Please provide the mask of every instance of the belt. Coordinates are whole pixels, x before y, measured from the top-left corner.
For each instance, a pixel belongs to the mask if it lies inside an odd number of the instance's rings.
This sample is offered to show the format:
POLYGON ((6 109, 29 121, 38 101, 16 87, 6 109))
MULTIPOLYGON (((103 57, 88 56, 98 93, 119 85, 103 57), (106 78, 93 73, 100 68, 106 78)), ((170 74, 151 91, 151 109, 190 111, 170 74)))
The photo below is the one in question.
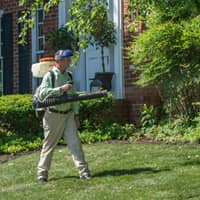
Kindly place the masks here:
POLYGON ((54 113, 63 114, 67 114, 72 111, 71 109, 63 111, 61 111, 51 108, 49 108, 49 111, 54 113))

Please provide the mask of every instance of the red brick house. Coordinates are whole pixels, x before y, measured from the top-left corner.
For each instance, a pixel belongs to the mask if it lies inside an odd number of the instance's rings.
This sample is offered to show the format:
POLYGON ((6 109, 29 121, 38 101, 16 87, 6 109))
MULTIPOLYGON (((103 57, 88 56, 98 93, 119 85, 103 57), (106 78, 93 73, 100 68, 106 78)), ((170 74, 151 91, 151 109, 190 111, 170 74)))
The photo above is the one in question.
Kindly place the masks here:
MULTIPOLYGON (((70 0, 65 0, 58 6, 52 9, 50 13, 45 16, 42 9, 38 10, 36 18, 35 28, 28 33, 28 44, 24 46, 18 45, 18 37, 20 30, 17 20, 23 8, 18 6, 18 1, 1 0, 0 3, 0 56, 0 90, 1 94, 21 93, 31 93, 33 82, 31 71, 31 67, 32 63, 36 63, 40 57, 52 55, 54 53, 48 49, 45 49, 44 40, 46 35, 51 28, 59 28, 67 22, 69 16, 67 11, 70 5, 70 0)), ((116 115, 119 120, 123 122, 129 122, 138 123, 139 117, 139 110, 144 103, 156 105, 159 101, 159 96, 154 88, 140 88, 133 85, 134 80, 136 80, 137 76, 133 74, 134 67, 126 58, 126 52, 124 48, 128 45, 131 40, 131 35, 128 30, 129 21, 124 17, 127 11, 129 0, 117 0, 113 1, 109 0, 109 4, 111 12, 110 17, 116 25, 116 30, 117 44, 109 49, 105 51, 106 70, 114 72, 114 76, 112 82, 112 93, 114 94, 116 101, 116 115)), ((86 52, 81 52, 80 60, 78 65, 74 71, 74 76, 79 90, 89 90, 90 78, 94 78, 94 73, 98 71, 100 60, 100 52, 93 47, 89 47, 86 52)))

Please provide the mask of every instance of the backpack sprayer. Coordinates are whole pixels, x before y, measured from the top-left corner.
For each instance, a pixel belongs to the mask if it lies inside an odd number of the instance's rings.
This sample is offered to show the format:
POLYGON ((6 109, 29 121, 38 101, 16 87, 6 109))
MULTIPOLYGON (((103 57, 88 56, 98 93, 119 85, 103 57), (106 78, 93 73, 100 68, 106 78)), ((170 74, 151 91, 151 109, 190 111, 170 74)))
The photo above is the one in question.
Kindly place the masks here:
MULTIPOLYGON (((107 91, 105 89, 104 91, 86 92, 78 94, 72 94, 64 93, 63 95, 59 96, 53 96, 55 97, 50 96, 43 99, 40 99, 38 94, 35 94, 33 98, 33 103, 32 101, 33 107, 37 110, 41 110, 39 109, 44 108, 50 106, 61 104, 69 102, 85 100, 99 98, 103 97, 107 95, 107 91)), ((40 59, 40 63, 33 64, 32 67, 32 73, 34 77, 41 78, 48 72, 51 72, 51 74, 53 82, 52 85, 54 85, 54 75, 52 71, 51 71, 52 67, 56 64, 53 58, 48 58, 50 59, 40 59)), ((70 84, 73 84, 73 80, 67 82, 70 84)))

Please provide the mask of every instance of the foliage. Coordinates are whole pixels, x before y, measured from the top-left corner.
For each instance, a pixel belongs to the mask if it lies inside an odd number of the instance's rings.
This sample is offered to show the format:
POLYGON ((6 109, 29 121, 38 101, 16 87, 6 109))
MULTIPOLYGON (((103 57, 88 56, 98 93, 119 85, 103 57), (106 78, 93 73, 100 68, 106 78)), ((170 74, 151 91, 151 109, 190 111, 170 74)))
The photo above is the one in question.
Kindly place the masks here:
MULTIPOLYGON (((36 118, 34 109, 31 104, 32 95, 29 94, 25 95, 9 95, 0 97, 0 138, 0 152, 9 153, 16 153, 22 151, 26 151, 34 149, 40 148, 42 144, 42 120, 43 112, 39 113, 39 118, 36 118)), ((113 117, 112 115, 113 99, 111 94, 106 97, 99 99, 89 100, 80 102, 80 118, 82 126, 80 130, 81 134, 82 141, 87 143, 99 141, 104 141, 110 139, 124 139, 128 137, 132 132, 131 125, 119 126, 121 125, 113 123, 113 117)))
POLYGON ((50 1, 42 0, 36 0, 32 1, 26 0, 19 0, 19 6, 24 8, 24 9, 21 14, 22 14, 18 21, 19 24, 22 24, 22 29, 19 35, 20 40, 19 42, 20 44, 24 44, 28 41, 26 41, 26 37, 28 33, 28 30, 34 27, 35 22, 35 18, 34 17, 36 14, 38 8, 42 6, 43 7, 45 12, 47 13, 51 10, 50 9, 59 4, 62 0, 48 0, 50 1))
MULTIPOLYGON (((175 142, 185 142, 200 143, 200 117, 198 116, 189 124, 185 124, 185 122, 181 120, 170 121, 168 120, 158 122, 155 116, 156 114, 155 109, 151 106, 144 106, 142 110, 142 125, 141 129, 137 129, 131 124, 120 125, 114 122, 112 116, 112 96, 110 96, 100 99, 81 101, 80 112, 81 123, 82 125, 79 133, 82 143, 92 143, 100 141, 117 140, 122 140, 137 141, 142 139, 146 139, 154 141, 175 142)), ((0 153, 15 153, 37 149, 41 147, 43 137, 41 124, 42 112, 40 115, 40 119, 36 118, 31 102, 31 95, 8 95, 0 98, 0 120, 1 124, 0 129, 0 153)), ((64 144, 63 139, 59 143, 64 144)))
POLYGON ((78 51, 78 42, 77 38, 74 37, 73 33, 69 31, 67 27, 62 27, 58 29, 53 29, 49 31, 45 38, 46 39, 46 43, 50 48, 56 52, 57 51, 61 49, 70 49, 74 51, 78 51))
POLYGON ((84 143, 92 143, 101 141, 116 140, 127 140, 133 135, 136 130, 133 124, 129 124, 121 125, 116 123, 106 124, 102 124, 95 128, 97 129, 94 129, 89 123, 88 125, 88 121, 83 125, 85 125, 83 130, 80 134, 81 141, 84 143))
POLYGON ((159 1, 154 0, 152 4, 153 4, 153 9, 152 7, 153 12, 151 14, 150 18, 152 18, 158 23, 163 23, 167 21, 172 21, 178 23, 183 20, 189 20, 196 16, 198 16, 200 11, 200 6, 199 8, 200 1, 198 0, 181 0, 183 1, 175 0, 171 1, 165 0, 157 0, 159 1))
POLYGON ((153 141, 161 141, 169 143, 195 143, 199 144, 200 142, 200 116, 196 116, 190 123, 186 124, 184 120, 178 119, 172 121, 168 119, 164 119, 158 122, 158 123, 151 126, 146 127, 144 134, 142 137, 153 141))
POLYGON ((9 131, 14 134, 20 134, 18 135, 25 134, 35 134, 41 132, 42 128, 41 127, 40 121, 35 116, 35 112, 31 104, 31 95, 6 95, 8 96, 4 96, 0 97, 0 126, 3 130, 3 132, 9 132, 9 131))
MULTIPOLYGON (((122 125, 115 123, 111 123, 109 124, 105 124, 99 125, 96 129, 90 125, 89 126, 85 124, 81 131, 79 131, 80 138, 82 143, 88 143, 88 144, 102 141, 115 140, 128 140, 134 133, 136 129, 135 128, 132 124, 128 124, 122 125)), ((6 137, 5 134, 1 136, 0 141, 0 153, 10 153, 15 154, 21 152, 40 149, 42 145, 42 141, 43 137, 42 134, 22 135, 21 136, 9 134, 6 137)), ((62 138, 59 142, 59 144, 65 144, 65 142, 62 138)))
POLYGON ((145 132, 147 131, 145 130, 149 127, 151 127, 157 123, 156 114, 157 114, 155 109, 153 105, 149 105, 148 107, 145 103, 141 110, 141 129, 145 132))
POLYGON ((157 85, 160 89, 163 96, 165 108, 166 112, 172 115, 178 116, 188 121, 190 117, 194 116, 195 111, 192 104, 195 99, 199 97, 200 69, 200 59, 199 55, 200 49, 200 17, 198 16, 186 21, 182 21, 179 23, 175 23, 172 21, 166 21, 165 23, 153 25, 147 30, 138 36, 131 44, 129 50, 129 57, 136 66, 136 69, 141 72, 139 81, 136 83, 142 86, 144 86, 151 84, 157 85))
POLYGON ((78 44, 78 40, 71 31, 68 30, 67 26, 57 29, 53 29, 49 31, 45 38, 45 46, 46 44, 49 49, 54 50, 54 52, 59 51, 57 50, 71 49, 73 52, 72 66, 75 66, 78 62, 80 55, 78 44))
POLYGON ((20 137, 15 135, 11 135, 11 136, 4 137, 6 136, 0 138, 0 152, 3 153, 16 154, 16 153, 28 151, 35 150, 39 149, 42 145, 42 135, 30 135, 28 136, 24 135, 20 137))
POLYGON ((100 99, 90 100, 81 101, 80 104, 80 119, 83 125, 85 120, 94 127, 105 122, 112 122, 113 120, 112 112, 113 106, 113 96, 110 94, 109 94, 105 97, 100 99))
POLYGON ((125 15, 125 17, 129 19, 129 31, 132 32, 138 32, 138 25, 140 22, 141 21, 145 21, 147 17, 151 11, 151 6, 152 8, 151 2, 148 0, 130 0, 128 7, 128 14, 125 15))
MULTIPOLYGON (((68 29, 66 35, 66 30, 62 29, 58 31, 54 31, 50 34, 50 38, 59 38, 68 35, 70 39, 72 37, 68 34, 68 30, 73 33, 76 39, 73 37, 73 41, 77 42, 78 38, 78 47, 85 49, 90 45, 88 44, 96 45, 96 47, 101 47, 101 51, 102 65, 103 72, 105 72, 104 53, 104 47, 108 47, 112 44, 115 44, 116 40, 115 35, 115 27, 113 21, 108 19, 108 14, 109 10, 108 7, 107 0, 98 0, 100 1, 93 0, 87 1, 89 0, 73 0, 72 5, 70 9, 70 20, 67 24, 68 29)), ((25 6, 26 10, 22 12, 22 16, 19 18, 18 22, 22 24, 22 30, 20 34, 20 43, 24 44, 26 42, 25 39, 29 29, 34 27, 34 16, 37 10, 41 6, 43 7, 45 12, 48 13, 51 8, 59 4, 62 0, 51 0, 47 1, 43 0, 35 0, 31 3, 27 0, 20 0, 19 3, 20 6, 25 6)), ((59 46, 63 43, 64 38, 58 43, 54 41, 53 43, 59 46)), ((67 37, 67 41, 69 40, 67 37)))
POLYGON ((183 1, 177 0, 170 1, 166 0, 130 0, 130 3, 128 7, 129 13, 127 17, 129 17, 132 22, 137 22, 142 19, 142 20, 146 20, 148 25, 152 25, 165 23, 166 21, 177 22, 181 21, 182 20, 188 20, 194 17, 199 15, 200 9, 199 5, 200 1, 198 0, 181 0, 183 1))

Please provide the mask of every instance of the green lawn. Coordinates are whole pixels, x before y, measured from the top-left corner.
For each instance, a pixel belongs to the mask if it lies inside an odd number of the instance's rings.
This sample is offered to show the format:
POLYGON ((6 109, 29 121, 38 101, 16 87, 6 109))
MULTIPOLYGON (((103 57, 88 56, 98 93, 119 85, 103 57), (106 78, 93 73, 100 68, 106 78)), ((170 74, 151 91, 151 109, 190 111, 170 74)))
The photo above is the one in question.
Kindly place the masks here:
POLYGON ((68 150, 62 147, 57 148, 55 152, 50 173, 49 182, 45 184, 38 184, 36 178, 36 168, 39 156, 39 152, 19 157, 15 160, 11 160, 0 165, 0 200, 105 200, 103 199, 113 200, 183 200, 187 199, 192 200, 200 200, 200 145, 175 145, 131 144, 109 144, 97 143, 99 144, 84 145, 85 154, 90 167, 93 178, 90 180, 79 180, 68 150))

